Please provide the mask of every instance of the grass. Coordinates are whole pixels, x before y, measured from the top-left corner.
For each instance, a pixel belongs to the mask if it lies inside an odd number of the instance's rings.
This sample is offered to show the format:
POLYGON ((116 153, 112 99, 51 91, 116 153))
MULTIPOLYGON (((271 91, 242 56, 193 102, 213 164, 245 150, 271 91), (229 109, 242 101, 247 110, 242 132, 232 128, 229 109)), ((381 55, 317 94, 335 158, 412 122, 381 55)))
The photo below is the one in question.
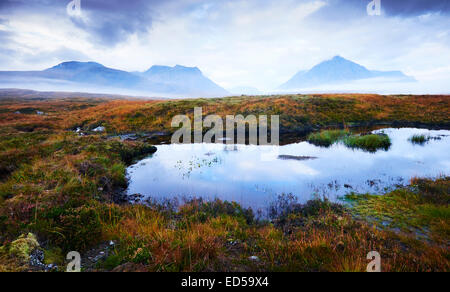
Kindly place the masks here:
MULTIPOLYGON (((438 237, 432 237, 440 241, 421 241, 406 233, 394 233, 390 228, 377 229, 364 220, 355 220, 353 210, 325 200, 313 200, 303 205, 297 203, 294 196, 283 195, 271 208, 272 223, 254 220, 251 210, 242 209, 238 204, 219 201, 207 202, 196 200, 184 203, 179 210, 174 209, 161 213, 161 207, 130 206, 126 208, 121 218, 112 224, 109 220, 103 223, 108 237, 120 243, 116 249, 99 269, 111 269, 129 262, 136 270, 155 271, 307 271, 365 271, 367 265, 366 256, 369 251, 376 250, 382 252, 383 262, 383 271, 448 271, 450 267, 448 259, 449 253, 438 237), (256 256, 261 260, 255 263, 248 259, 252 256, 256 256)), ((443 214, 428 216, 426 211, 423 215, 423 224, 433 223, 437 216, 442 219, 443 214)), ((424 186, 431 184, 440 188, 445 181, 441 180, 435 182, 423 181, 424 186)), ((404 209, 394 212, 400 216, 404 209)), ((444 232, 439 235, 448 237, 444 232)))
MULTIPOLYGON (((157 271, 366 271, 366 254, 375 249, 382 253, 384 271, 449 271, 449 252, 443 243, 448 242, 448 179, 413 181, 411 189, 399 190, 380 198, 370 195, 354 196, 351 208, 318 199, 300 205, 293 196, 283 196, 270 208, 271 222, 256 220, 253 211, 232 202, 192 200, 182 204, 149 202, 145 205, 116 205, 114 198, 127 184, 125 169, 134 159, 153 153, 156 149, 146 142, 121 141, 107 136, 112 133, 159 131, 170 131, 169 123, 173 114, 192 114, 192 106, 203 106, 205 114, 280 114, 282 131, 309 131, 338 125, 345 121, 353 124, 402 121, 430 125, 448 125, 448 98, 441 96, 413 97, 362 95, 287 96, 158 101, 134 101, 95 99, 54 99, 50 100, 4 99, 0 103, 0 271, 31 271, 29 265, 18 260, 11 252, 11 245, 22 235, 35 234, 45 254, 45 263, 64 264, 64 256, 68 251, 77 250, 83 254, 110 240, 116 242, 107 259, 93 268, 102 271, 120 270, 157 271), (108 134, 99 133, 83 136, 72 133, 77 125, 87 131, 98 125, 106 126, 108 134), (38 108, 47 115, 13 113, 27 108, 38 108), (249 260, 256 255, 260 261, 249 260), (415 238, 422 233, 424 238, 415 238)), ((329 141, 348 138, 349 134, 343 131, 325 135, 329 141)))
POLYGON ((410 137, 411 142, 415 143, 416 144, 423 144, 427 141, 427 137, 424 135, 414 135, 411 139, 410 137))
POLYGON ((192 120, 194 107, 202 107, 204 116, 211 114, 217 114, 224 118, 227 115, 280 115, 281 133, 288 133, 297 132, 307 134, 314 130, 340 126, 344 123, 355 125, 391 124, 400 125, 450 125, 448 112, 449 100, 447 96, 410 96, 406 97, 396 96, 362 95, 281 95, 277 96, 249 97, 234 97, 219 99, 202 99, 155 101, 131 101, 115 100, 84 109, 72 111, 62 118, 66 128, 74 128, 80 125, 84 130, 91 129, 97 125, 103 124, 109 133, 147 132, 162 131, 171 133, 175 130, 170 126, 172 118, 176 115, 188 115, 192 120))
POLYGON ((215 99, 153 100, 146 101, 91 98, 54 99, 34 99, 20 98, 0 100, 0 126, 18 127, 27 131, 35 131, 40 129, 63 130, 81 128, 86 131, 101 125, 106 127, 107 132, 111 134, 138 132, 151 132, 162 131, 170 134, 176 130, 171 127, 172 118, 176 115, 187 115, 192 119, 194 107, 202 107, 204 116, 214 113, 223 117, 227 115, 280 115, 281 133, 293 133, 308 134, 315 130, 342 126, 344 124, 355 126, 367 126, 381 124, 412 126, 435 126, 446 127, 450 126, 448 96, 393 96, 346 94, 338 95, 283 95, 252 97, 234 97, 215 99), (37 108, 46 113, 46 116, 17 114, 14 112, 28 108, 37 108))
POLYGON ((317 146, 319 146, 328 147, 345 138, 351 134, 348 130, 325 130, 318 133, 310 134, 307 138, 308 142, 317 146))
POLYGON ((380 149, 388 150, 392 144, 390 139, 388 135, 380 134, 372 134, 370 135, 356 135, 348 137, 344 139, 344 143, 347 147, 352 148, 356 148, 365 150, 371 152, 375 152, 380 149))
POLYGON ((418 134, 414 135, 408 140, 412 142, 410 143, 422 145, 426 143, 432 139, 430 136, 424 135, 416 135, 418 134))
POLYGON ((435 242, 443 244, 450 244, 450 211, 449 207, 450 199, 450 178, 445 177, 433 181, 421 179, 414 179, 410 187, 398 189, 383 196, 371 195, 347 195, 346 199, 354 204, 354 210, 356 214, 365 218, 370 218, 370 221, 376 223, 379 227, 397 228, 407 233, 423 235, 427 239, 431 239, 435 242))
POLYGON ((371 152, 375 152, 380 149, 388 150, 391 145, 391 141, 388 135, 380 134, 358 135, 352 135, 349 130, 323 130, 322 132, 310 134, 307 138, 307 141, 312 144, 318 146, 325 147, 329 147, 334 144, 339 142, 343 142, 347 147, 352 148, 362 149, 371 152))

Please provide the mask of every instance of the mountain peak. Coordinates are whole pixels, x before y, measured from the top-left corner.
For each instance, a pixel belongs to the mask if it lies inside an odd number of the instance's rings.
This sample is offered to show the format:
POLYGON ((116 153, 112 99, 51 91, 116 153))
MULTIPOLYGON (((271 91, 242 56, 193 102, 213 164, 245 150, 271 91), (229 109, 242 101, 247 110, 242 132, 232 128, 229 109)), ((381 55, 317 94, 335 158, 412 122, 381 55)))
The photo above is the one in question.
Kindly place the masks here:
POLYGON ((360 66, 356 63, 345 58, 340 56, 341 55, 336 55, 338 56, 335 56, 331 59, 323 62, 320 64, 326 64, 330 63, 337 64, 352 64, 360 66))
POLYGON ((336 61, 347 60, 339 55, 337 55, 335 56, 330 60, 336 61))
POLYGON ((188 67, 180 65, 177 65, 173 67, 167 66, 155 65, 145 72, 145 74, 150 74, 171 73, 179 73, 202 74, 202 73, 198 67, 188 67))
POLYGON ((48 80, 49 84, 55 83, 54 80, 65 81, 63 87, 67 83, 67 87, 76 85, 85 87, 85 86, 105 88, 109 90, 128 90, 132 92, 141 92, 138 94, 163 94, 162 96, 184 95, 187 97, 216 97, 230 95, 227 91, 202 74, 199 68, 177 65, 173 67, 156 65, 151 67, 147 72, 129 72, 107 67, 95 62, 89 62, 67 61, 42 71, 12 71, 0 72, 1 77, 4 79, 14 80, 24 78, 29 84, 33 80, 40 83, 44 80, 48 80))
POLYGON ((70 70, 84 68, 103 68, 104 66, 98 63, 94 62, 85 62, 71 61, 67 61, 69 62, 64 62, 57 65, 47 70, 56 69, 62 70, 60 69, 66 70, 70 70))
POLYGON ((369 70, 365 67, 338 55, 331 59, 320 63, 307 72, 300 72, 298 73, 286 83, 279 88, 284 89, 297 89, 332 84, 347 82, 378 77, 393 78, 402 78, 407 77, 400 72, 394 72, 372 71, 369 70))

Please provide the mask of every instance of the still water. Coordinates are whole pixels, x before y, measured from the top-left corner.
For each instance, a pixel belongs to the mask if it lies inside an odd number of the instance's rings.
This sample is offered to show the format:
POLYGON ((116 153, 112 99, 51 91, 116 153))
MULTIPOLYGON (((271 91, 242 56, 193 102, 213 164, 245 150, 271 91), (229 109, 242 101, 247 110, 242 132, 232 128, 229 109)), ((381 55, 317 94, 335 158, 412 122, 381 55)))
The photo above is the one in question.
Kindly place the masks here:
POLYGON ((228 146, 219 144, 159 145, 157 153, 128 168, 129 185, 128 194, 137 194, 158 199, 180 197, 202 197, 206 199, 219 199, 238 202, 244 206, 256 209, 263 209, 280 194, 292 194, 298 197, 299 201, 303 202, 318 196, 335 200, 349 192, 369 193, 380 193, 398 186, 408 184, 412 177, 436 177, 442 175, 450 175, 450 131, 436 131, 404 128, 402 129, 386 129, 374 131, 387 133, 392 141, 392 147, 387 151, 381 150, 375 153, 350 149, 341 144, 334 145, 328 148, 317 147, 306 142, 302 142, 278 147, 278 153, 272 151, 274 147, 237 145, 228 146), (416 145, 408 140, 415 134, 425 134, 435 138, 423 145, 416 145))

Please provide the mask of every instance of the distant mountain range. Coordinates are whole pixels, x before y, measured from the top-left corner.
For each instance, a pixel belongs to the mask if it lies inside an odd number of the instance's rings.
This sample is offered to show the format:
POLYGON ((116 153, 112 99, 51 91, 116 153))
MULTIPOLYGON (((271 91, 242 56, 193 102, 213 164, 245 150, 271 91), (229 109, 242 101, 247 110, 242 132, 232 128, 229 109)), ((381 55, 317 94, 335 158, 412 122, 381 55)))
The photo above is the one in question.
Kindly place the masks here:
POLYGON ((378 78, 384 78, 402 82, 408 82, 415 81, 415 79, 404 74, 400 71, 372 71, 360 65, 339 56, 337 56, 332 59, 318 64, 308 71, 301 71, 299 72, 287 82, 279 87, 279 89, 286 90, 292 90, 305 88, 309 88, 322 85, 326 85, 342 83, 365 79, 378 78))
POLYGON ((88 85, 92 87, 125 89, 143 93, 156 94, 163 94, 186 96, 225 96, 230 94, 227 91, 203 75, 201 71, 197 68, 186 67, 178 65, 174 67, 160 66, 154 66, 145 72, 130 72, 109 68, 94 62, 65 62, 51 68, 41 71, 0 71, 0 83, 17 82, 26 82, 27 84, 40 83, 48 81, 64 81, 79 85, 88 85))
MULTIPOLYGON (((221 97, 233 94, 242 95, 260 95, 265 94, 254 87, 238 87, 230 89, 230 92, 221 87, 209 79, 196 67, 186 67, 178 65, 173 67, 163 66, 153 66, 145 72, 129 72, 106 67, 101 64, 93 62, 80 62, 72 61, 63 63, 42 71, 0 71, 0 88, 21 88, 45 91, 90 92, 140 96, 167 97, 221 97)), ((411 77, 407 76, 400 71, 374 71, 339 56, 321 63, 306 71, 300 71, 287 82, 279 87, 281 92, 315 88, 319 91, 329 90, 328 86, 337 84, 349 90, 353 88, 361 88, 361 82, 367 80, 373 85, 375 80, 380 84, 385 81, 398 83, 416 81, 411 77)), ((386 85, 375 85, 377 89, 386 85)))

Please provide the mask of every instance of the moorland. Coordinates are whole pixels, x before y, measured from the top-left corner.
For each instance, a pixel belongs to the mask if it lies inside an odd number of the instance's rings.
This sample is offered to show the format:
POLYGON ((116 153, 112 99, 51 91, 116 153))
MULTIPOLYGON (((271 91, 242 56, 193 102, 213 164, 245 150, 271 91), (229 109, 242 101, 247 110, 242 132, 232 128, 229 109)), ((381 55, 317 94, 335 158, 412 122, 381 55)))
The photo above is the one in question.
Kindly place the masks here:
MULTIPOLYGON (((434 129, 450 129, 450 96, 390 96, 354 95, 328 95, 244 96, 214 99, 133 100, 99 97, 46 98, 20 95, 0 98, 0 271, 64 271, 66 253, 75 250, 83 255, 83 271, 366 271, 367 253, 374 250, 380 251, 383 259, 383 271, 449 271, 449 199, 450 189, 449 178, 444 176, 432 179, 414 178, 407 187, 379 194, 349 194, 341 204, 319 198, 300 205, 290 194, 281 195, 271 207, 270 218, 258 219, 252 209, 243 207, 234 202, 208 201, 196 198, 177 205, 169 202, 131 204, 122 195, 127 186, 126 168, 137 159, 155 152, 161 139, 166 139, 176 130, 170 127, 172 117, 179 114, 193 116, 195 107, 202 107, 204 115, 280 115, 280 134, 287 139, 314 139, 318 142, 342 138, 324 130, 337 130, 341 133, 356 128, 387 127, 412 127, 434 129), (136 133, 137 139, 127 140, 117 136, 136 133), (93 131, 103 126, 104 131, 93 131), (37 257, 39 264, 32 264, 37 257)), ((366 145, 367 139, 347 137, 345 142, 352 146, 366 145)))

